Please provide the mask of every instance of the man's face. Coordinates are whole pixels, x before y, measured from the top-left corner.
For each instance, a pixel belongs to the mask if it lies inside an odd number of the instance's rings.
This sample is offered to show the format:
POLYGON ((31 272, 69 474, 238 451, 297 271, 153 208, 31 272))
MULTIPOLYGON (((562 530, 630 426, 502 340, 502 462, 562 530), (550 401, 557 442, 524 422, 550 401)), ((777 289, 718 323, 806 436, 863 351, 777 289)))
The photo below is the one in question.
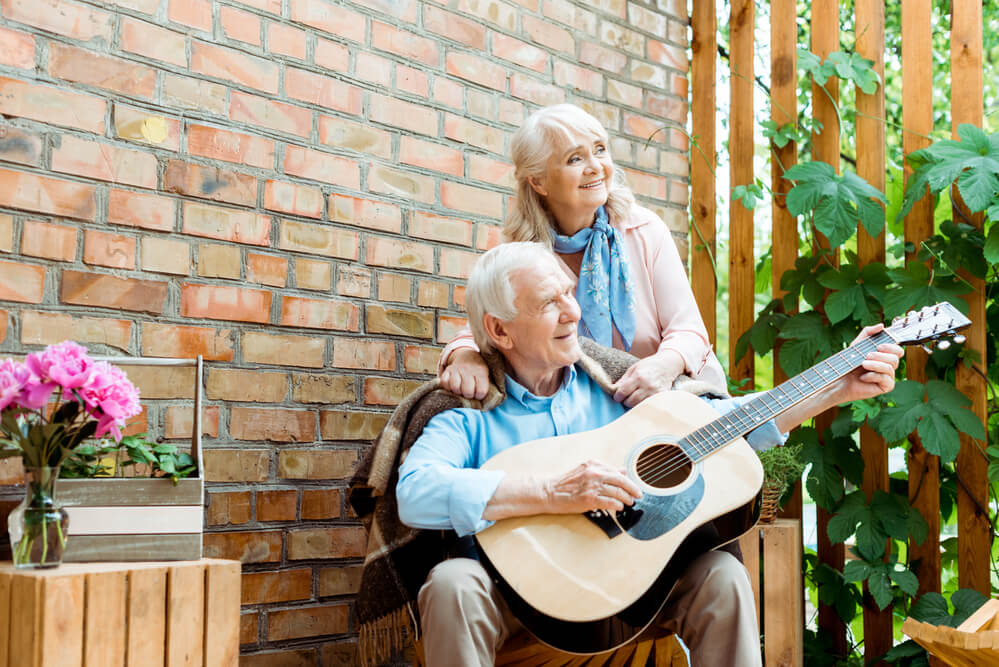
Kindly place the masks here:
POLYGON ((571 281, 552 258, 532 267, 515 272, 510 279, 515 295, 516 317, 504 323, 513 348, 502 350, 511 362, 516 358, 535 372, 553 371, 575 363, 580 355, 577 337, 577 325, 580 318, 580 309, 574 297, 571 281))

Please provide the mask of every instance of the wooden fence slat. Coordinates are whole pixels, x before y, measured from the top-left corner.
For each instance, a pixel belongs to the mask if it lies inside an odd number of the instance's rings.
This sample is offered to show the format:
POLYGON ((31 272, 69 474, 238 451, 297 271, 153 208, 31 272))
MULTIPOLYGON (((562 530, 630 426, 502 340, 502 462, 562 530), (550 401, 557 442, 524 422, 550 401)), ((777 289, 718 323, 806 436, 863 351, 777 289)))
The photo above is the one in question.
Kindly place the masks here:
POLYGON ((8 572, 0 572, 0 667, 9 667, 11 612, 11 596, 12 574, 8 572))
MULTIPOLYGON (((58 641, 41 641, 41 666, 46 667, 79 667, 83 665, 107 665, 111 667, 116 663, 84 662, 84 624, 86 619, 84 582, 82 578, 71 576, 47 576, 41 579, 42 592, 41 603, 41 638, 58 638, 58 641)), ((110 626, 109 632, 121 632, 114 618, 101 620, 110 626)))
POLYGON ((166 633, 166 667, 201 667, 203 663, 203 652, 205 572, 203 564, 173 566, 168 568, 167 588, 166 633))
MULTIPOLYGON (((933 124, 932 98, 933 54, 928 45, 932 44, 931 0, 909 0, 901 5, 902 26, 902 98, 903 152, 906 156, 929 145, 933 124)), ((919 581, 919 595, 929 592, 940 592, 940 571, 939 460, 923 448, 917 434, 910 435, 911 442, 908 465, 908 491, 910 504, 919 511, 927 521, 929 535, 922 545, 909 542, 910 566, 919 581)), ((907 262, 915 261, 921 243, 933 233, 933 198, 926 195, 914 205, 904 224, 905 241, 915 249, 905 257, 907 262)), ((926 352, 911 346, 906 352, 907 379, 925 383, 926 352)), ((906 180, 913 173, 907 162, 905 168, 906 180)))
POLYGON ((165 661, 166 613, 166 592, 167 570, 163 566, 130 570, 128 578, 127 624, 128 628, 127 647, 127 667, 142 667, 146 665, 162 665, 165 661))
POLYGON ((240 577, 241 568, 240 563, 231 561, 215 561, 208 563, 206 572, 205 595, 205 616, 206 614, 204 645, 205 665, 212 667, 237 667, 239 659, 239 639, 240 577))
POLYGON ((717 326, 716 311, 717 284, 714 264, 716 227, 716 113, 716 89, 717 25, 715 0, 700 0, 694 3, 691 16, 692 32, 692 53, 691 72, 692 76, 691 107, 692 129, 695 140, 691 142, 691 194, 690 209, 692 224, 690 243, 691 253, 691 280, 693 293, 712 345, 716 343, 717 326))
POLYGON ((94 572, 86 574, 86 606, 85 633, 86 639, 84 663, 86 667, 121 667, 125 660, 126 630, 126 593, 127 587, 126 572, 94 572))
POLYGON ((801 618, 803 611, 803 599, 801 593, 804 584, 801 574, 801 552, 802 532, 800 520, 778 520, 763 533, 763 573, 764 643, 765 664, 795 666, 803 664, 803 624, 788 622, 780 622, 780 618, 801 618), (767 610, 780 612, 781 616, 767 621, 767 610))
MULTIPOLYGON (((753 97, 754 66, 753 62, 755 7, 754 0, 734 0, 731 4, 730 37, 731 48, 730 107, 730 186, 748 185, 754 182, 753 166, 754 152, 753 132, 755 123, 753 97)), ((754 323, 754 285, 753 212, 730 196, 729 269, 729 373, 734 381, 749 379, 746 389, 752 387, 754 361, 751 349, 741 360, 736 360, 735 351, 739 336, 754 323)))
POLYGON ((12 665, 19 667, 40 667, 41 662, 41 613, 40 596, 41 578, 13 577, 10 594, 10 606, 9 653, 12 665))
MULTIPOLYGON (((991 595, 990 576, 990 529, 988 513, 988 491, 987 460, 983 454, 987 442, 978 443, 962 434, 957 466, 961 482, 958 486, 958 553, 959 583, 962 588, 973 588, 987 596, 991 595)), ((979 0, 954 0, 952 5, 951 58, 952 91, 961 91, 952 95, 952 118, 954 139, 960 124, 969 123, 982 127, 983 117, 982 4, 979 0)), ((978 353, 980 369, 986 369, 984 281, 963 274, 973 288, 965 297, 969 303, 972 326, 966 331, 968 349, 978 353)), ((986 389, 983 377, 961 363, 957 369, 957 388, 972 400, 971 410, 984 422, 986 417, 986 389)), ((981 214, 969 217, 971 224, 981 227, 985 218, 981 214)), ((964 217, 957 201, 955 220, 964 217)))

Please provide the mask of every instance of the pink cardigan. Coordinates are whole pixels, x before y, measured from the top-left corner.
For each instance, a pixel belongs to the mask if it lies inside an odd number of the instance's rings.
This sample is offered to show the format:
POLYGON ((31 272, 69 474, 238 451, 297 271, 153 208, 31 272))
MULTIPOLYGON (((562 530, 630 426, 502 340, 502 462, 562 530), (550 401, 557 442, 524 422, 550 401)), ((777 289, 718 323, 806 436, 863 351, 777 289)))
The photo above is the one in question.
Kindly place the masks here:
MULTIPOLYGON (((630 352, 642 359, 666 348, 679 353, 685 362, 685 372, 694 377, 712 382, 718 386, 726 387, 725 374, 713 352, 676 246, 666 225, 652 211, 636 205, 627 219, 610 223, 621 233, 631 274, 635 297, 636 331, 630 352)), ((477 348, 468 328, 461 330, 442 352, 438 372, 442 370, 451 353, 460 348, 477 348)), ((575 286, 578 278, 559 257, 560 264, 575 286)), ((623 342, 615 328, 613 343, 614 348, 624 349, 623 342)))

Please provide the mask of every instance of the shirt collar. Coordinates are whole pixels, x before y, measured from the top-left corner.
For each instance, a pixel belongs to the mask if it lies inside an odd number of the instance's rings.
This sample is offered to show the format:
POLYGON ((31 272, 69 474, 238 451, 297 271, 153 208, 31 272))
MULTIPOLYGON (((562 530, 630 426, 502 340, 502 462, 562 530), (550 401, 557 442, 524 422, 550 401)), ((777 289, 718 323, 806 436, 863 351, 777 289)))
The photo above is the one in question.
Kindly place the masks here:
POLYGON ((506 389, 508 397, 512 398, 523 405, 528 407, 532 402, 548 403, 575 381, 577 373, 574 365, 567 366, 567 372, 563 372, 562 382, 558 390, 550 396, 543 397, 534 395, 525 387, 518 382, 510 375, 506 373, 506 389))

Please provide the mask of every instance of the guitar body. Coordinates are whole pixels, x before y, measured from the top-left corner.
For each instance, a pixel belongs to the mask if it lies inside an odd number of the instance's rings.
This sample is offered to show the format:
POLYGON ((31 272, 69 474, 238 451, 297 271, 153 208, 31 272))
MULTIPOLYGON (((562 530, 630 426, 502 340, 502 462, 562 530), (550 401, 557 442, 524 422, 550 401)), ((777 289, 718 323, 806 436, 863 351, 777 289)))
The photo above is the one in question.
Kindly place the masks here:
POLYGON ((734 540, 757 523, 763 472, 756 454, 741 437, 694 464, 689 444, 677 445, 681 438, 719 417, 706 402, 686 392, 663 392, 648 399, 612 423, 594 431, 528 442, 511 448, 488 460, 483 468, 515 473, 555 475, 591 459, 626 469, 630 478, 643 490, 643 497, 618 517, 586 515, 536 515, 502 520, 476 535, 483 563, 493 574, 514 614, 537 638, 554 647, 572 653, 595 653, 610 650, 632 639, 654 619, 688 563, 706 550, 734 540), (701 529, 713 523, 715 531, 701 529))

